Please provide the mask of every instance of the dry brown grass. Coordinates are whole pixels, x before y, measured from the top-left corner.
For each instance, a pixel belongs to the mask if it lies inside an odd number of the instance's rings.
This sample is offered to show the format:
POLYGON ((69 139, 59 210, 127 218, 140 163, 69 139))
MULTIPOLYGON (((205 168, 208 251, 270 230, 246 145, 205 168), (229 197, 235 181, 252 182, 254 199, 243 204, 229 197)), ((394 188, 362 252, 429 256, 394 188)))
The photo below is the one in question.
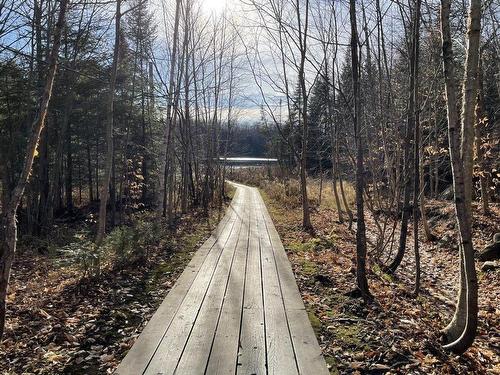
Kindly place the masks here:
MULTIPOLYGON (((249 185, 258 187, 272 200, 278 202, 286 208, 294 209, 301 207, 301 200, 300 185, 298 179, 294 178, 286 178, 280 177, 280 171, 275 167, 253 167, 249 168, 242 168, 231 171, 229 178, 235 181, 249 185)), ((310 205, 317 210, 322 209, 328 209, 337 210, 337 206, 335 198, 331 179, 324 178, 321 184, 320 178, 315 178, 309 177, 307 189, 310 205)), ((343 181, 344 191, 351 210, 355 200, 355 192, 351 182, 343 181)), ((345 210, 340 193, 340 183, 337 181, 337 189, 342 209, 345 210)))

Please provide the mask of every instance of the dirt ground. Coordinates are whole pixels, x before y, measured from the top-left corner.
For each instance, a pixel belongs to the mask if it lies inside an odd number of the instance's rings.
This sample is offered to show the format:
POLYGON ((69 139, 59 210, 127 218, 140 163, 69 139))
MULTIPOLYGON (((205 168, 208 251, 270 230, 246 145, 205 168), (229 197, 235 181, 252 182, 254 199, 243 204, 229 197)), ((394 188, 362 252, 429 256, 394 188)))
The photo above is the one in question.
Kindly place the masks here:
MULTIPOLYGON (((300 204, 295 200, 283 202, 280 193, 261 188, 265 200, 285 246, 312 323, 332 374, 383 374, 500 374, 500 269, 483 272, 478 261, 480 321, 478 335, 474 345, 463 356, 453 356, 441 350, 439 330, 445 326, 453 313, 458 281, 458 256, 456 248, 453 207, 450 202, 432 201, 427 204, 428 218, 437 241, 421 243, 422 285, 420 294, 416 299, 409 294, 413 287, 414 267, 411 235, 404 262, 394 276, 385 275, 374 262, 369 262, 369 285, 377 302, 368 306, 351 293, 355 288, 355 224, 349 231, 347 223, 338 223, 336 211, 326 199, 329 192, 324 193, 324 203, 318 204, 317 191, 312 194, 314 235, 305 233, 300 229, 301 217, 300 204)), ((9 295, 6 332, 0 350, 0 374, 100 374, 111 373, 126 353, 196 250, 216 224, 219 216, 215 214, 208 220, 198 215, 187 215, 178 225, 176 230, 157 233, 158 239, 148 248, 148 262, 127 265, 118 269, 104 267, 100 275, 91 279, 82 278, 82 270, 65 261, 60 252, 41 254, 32 248, 21 245, 13 270, 9 295)), ((474 246, 480 250, 500 227, 500 205, 495 205, 487 218, 475 210, 474 229, 474 246)), ((373 217, 367 216, 369 248, 377 236, 373 217)))
MULTIPOLYGON (((218 222, 221 213, 214 211, 209 219, 198 213, 184 216, 177 224, 175 230, 168 230, 166 225, 160 225, 147 249, 147 261, 132 263, 122 263, 119 268, 103 266, 99 275, 89 278, 82 277, 82 269, 57 246, 50 254, 41 254, 31 246, 24 246, 22 242, 13 267, 8 298, 8 309, 5 335, 0 347, 0 374, 60 374, 83 375, 112 373, 168 292, 197 249, 208 236, 218 222)), ((75 247, 85 243, 76 231, 67 239, 75 247)), ((149 224, 154 218, 145 217, 144 222, 149 224)), ((80 229, 83 223, 74 224, 80 229)))

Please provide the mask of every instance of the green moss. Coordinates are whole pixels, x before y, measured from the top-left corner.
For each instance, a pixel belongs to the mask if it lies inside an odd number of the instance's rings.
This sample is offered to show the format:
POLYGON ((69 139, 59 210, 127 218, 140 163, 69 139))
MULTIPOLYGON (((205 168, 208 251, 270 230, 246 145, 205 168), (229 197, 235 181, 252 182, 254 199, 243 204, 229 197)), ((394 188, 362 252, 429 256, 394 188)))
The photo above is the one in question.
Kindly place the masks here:
POLYGON ((187 251, 178 252, 172 256, 169 260, 158 264, 155 268, 152 273, 152 279, 153 283, 158 280, 160 280, 163 274, 175 272, 175 271, 184 269, 189 262, 191 258, 191 253, 187 251))
POLYGON ((334 305, 344 305, 349 299, 350 298, 341 293, 333 293, 328 296, 332 299, 334 305))
POLYGON ((291 241, 287 247, 290 251, 299 253, 300 252, 309 252, 327 250, 334 248, 334 239, 331 237, 316 237, 304 242, 300 241, 291 241))
POLYGON ((317 251, 322 250, 330 250, 335 247, 335 237, 333 236, 325 236, 323 237, 315 238, 314 240, 315 244, 315 248, 317 251))
POLYGON ((363 343, 360 337, 360 326, 357 324, 345 324, 337 326, 331 328, 331 332, 335 337, 335 341, 339 343, 340 346, 346 346, 351 347, 357 349, 367 349, 367 344, 363 343))
POLYGON ((385 281, 392 283, 394 282, 394 279, 392 275, 386 273, 382 273, 381 276, 385 281))
POLYGON ((372 271, 384 280, 390 283, 394 283, 395 281, 394 277, 391 275, 387 273, 382 271, 382 270, 378 264, 374 264, 372 267, 372 271))
POLYGON ((340 374, 338 369, 337 367, 337 363, 334 357, 330 356, 324 356, 325 360, 329 368, 329 371, 331 375, 336 375, 340 374))
POLYGON ((185 236, 182 240, 185 247, 185 248, 190 249, 187 251, 189 251, 197 247, 197 246, 203 237, 203 233, 196 233, 195 231, 195 233, 185 236))
POLYGON ((427 302, 427 300, 424 296, 420 295, 418 295, 416 299, 418 303, 422 304, 426 302, 427 302))
POLYGON ((485 273, 481 270, 478 270, 477 273, 478 281, 482 281, 485 277, 485 273))
POLYGON ((317 264, 306 259, 302 259, 304 260, 301 260, 302 272, 303 273, 310 276, 314 275, 318 273, 318 269, 317 264))
POLYGON ((152 282, 153 284, 161 278, 163 274, 170 273, 174 270, 176 265, 172 262, 162 262, 155 267, 152 273, 152 282))
POLYGON ((304 252, 308 252, 313 250, 315 245, 310 242, 292 241, 288 244, 287 248, 291 251, 297 253, 304 252))
POLYGON ((319 336, 321 330, 322 324, 321 320, 312 312, 308 311, 308 316, 312 327, 317 337, 318 336, 319 336))
POLYGON ((338 311, 332 310, 328 310, 325 312, 327 317, 332 318, 336 318, 340 316, 338 315, 340 315, 338 311))

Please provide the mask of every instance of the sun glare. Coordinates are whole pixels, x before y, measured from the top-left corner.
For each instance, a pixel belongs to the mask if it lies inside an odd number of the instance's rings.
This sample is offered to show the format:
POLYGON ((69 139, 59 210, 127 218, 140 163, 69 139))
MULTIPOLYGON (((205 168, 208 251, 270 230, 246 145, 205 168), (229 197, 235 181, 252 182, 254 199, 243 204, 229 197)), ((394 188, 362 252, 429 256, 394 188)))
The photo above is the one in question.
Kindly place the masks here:
POLYGON ((205 11, 211 13, 220 13, 223 11, 227 4, 227 0, 202 0, 202 6, 205 11))

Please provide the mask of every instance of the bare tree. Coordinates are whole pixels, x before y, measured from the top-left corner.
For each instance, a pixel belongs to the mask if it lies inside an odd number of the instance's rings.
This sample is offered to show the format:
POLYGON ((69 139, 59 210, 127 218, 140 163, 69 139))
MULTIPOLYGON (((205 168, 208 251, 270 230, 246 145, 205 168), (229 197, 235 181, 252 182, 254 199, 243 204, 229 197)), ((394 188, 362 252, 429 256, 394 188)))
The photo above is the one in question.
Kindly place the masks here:
POLYGON ((351 60, 354 108, 353 113, 353 123, 356 146, 356 212, 357 218, 356 241, 356 275, 358 287, 365 301, 371 301, 373 298, 369 290, 366 274, 366 255, 367 251, 366 238, 366 232, 364 212, 364 199, 363 197, 364 189, 363 136, 360 119, 361 108, 360 107, 360 92, 358 54, 358 36, 356 14, 356 0, 350 0, 350 13, 351 41, 350 45, 351 51, 351 60))
POLYGON ((98 228, 96 238, 96 244, 100 245, 105 235, 107 216, 108 193, 113 165, 114 150, 113 143, 114 104, 116 87, 116 79, 117 75, 120 46, 121 20, 122 15, 121 8, 121 4, 122 0, 116 0, 115 23, 115 39, 113 56, 108 97, 108 105, 106 117, 106 156, 104 174, 101 185, 98 228))
POLYGON ((424 193, 420 189, 420 166, 421 162, 420 157, 420 112, 419 89, 419 66, 420 36, 421 0, 416 0, 414 10, 412 39, 413 61, 411 61, 414 79, 413 86, 414 118, 414 175, 413 198, 413 226, 415 265, 415 278, 414 295, 418 295, 420 288, 420 271, 419 234, 419 196, 424 193))
POLYGON ((160 151, 159 168, 159 186, 157 194, 157 206, 158 212, 165 216, 167 208, 165 200, 166 194, 166 182, 167 172, 166 174, 167 160, 169 157, 169 151, 168 149, 172 134, 171 129, 173 125, 174 96, 175 78, 177 59, 179 32, 179 25, 181 6, 180 0, 176 0, 174 30, 172 45, 172 53, 170 59, 170 69, 167 96, 167 115, 166 124, 164 128, 164 134, 162 140, 160 151))
POLYGON ((444 348, 460 354, 464 352, 473 342, 477 331, 478 300, 478 284, 474 261, 474 250, 472 240, 472 220, 471 205, 472 183, 472 151, 474 116, 474 107, 477 89, 477 81, 479 52, 481 0, 471 0, 468 19, 467 44, 467 51, 463 84, 462 113, 460 117, 457 112, 457 91, 455 85, 455 78, 452 43, 450 27, 450 16, 451 0, 441 0, 441 22, 442 44, 448 123, 449 148, 452 167, 456 215, 459 233, 460 275, 460 285, 455 313, 450 323, 443 331, 446 340, 444 348))
POLYGON ((486 166, 483 145, 483 137, 488 123, 488 119, 484 112, 484 87, 483 78, 482 55, 479 62, 478 75, 478 84, 477 101, 475 111, 475 147, 480 186, 481 198, 481 205, 483 214, 488 215, 490 214, 489 201, 490 201, 489 192, 489 185, 487 175, 488 172, 486 166))
POLYGON ((9 200, 3 209, 0 219, 0 340, 3 334, 5 324, 6 302, 6 298, 9 280, 10 272, 16 249, 17 235, 16 213, 21 200, 32 170, 33 162, 37 152, 37 148, 40 137, 46 118, 49 104, 52 94, 52 90, 57 68, 59 48, 61 43, 61 35, 65 20, 69 0, 61 0, 57 22, 54 29, 53 36, 53 42, 48 63, 45 85, 41 97, 38 112, 32 126, 25 152, 23 167, 9 200))
MULTIPOLYGON (((306 72, 306 64, 310 62, 308 40, 310 36, 309 20, 310 16, 309 0, 303 1, 296 0, 260 2, 256 0, 252 0, 251 3, 259 15, 261 23, 259 26, 265 30, 270 42, 274 48, 273 52, 279 57, 271 60, 276 64, 274 71, 263 63, 264 59, 257 47, 254 58, 258 63, 252 62, 247 49, 247 58, 250 64, 255 82, 260 91, 266 112, 276 127, 283 142, 289 147, 298 167, 298 175, 301 193, 302 215, 302 225, 305 230, 312 231, 313 227, 311 223, 309 201, 307 187, 307 164, 309 120, 308 115, 308 104, 310 87, 306 72), (276 109, 267 97, 264 85, 269 86, 278 93, 285 97, 288 120, 286 124, 282 123, 281 116, 275 115, 276 109), (297 88, 295 98, 291 88, 291 83, 294 76, 296 72, 297 88), (294 130, 289 132, 285 131, 285 125, 289 125, 294 130)), ((313 75, 317 76, 321 72, 317 71, 313 75)), ((279 110, 281 113, 281 98, 280 100, 279 110)))

